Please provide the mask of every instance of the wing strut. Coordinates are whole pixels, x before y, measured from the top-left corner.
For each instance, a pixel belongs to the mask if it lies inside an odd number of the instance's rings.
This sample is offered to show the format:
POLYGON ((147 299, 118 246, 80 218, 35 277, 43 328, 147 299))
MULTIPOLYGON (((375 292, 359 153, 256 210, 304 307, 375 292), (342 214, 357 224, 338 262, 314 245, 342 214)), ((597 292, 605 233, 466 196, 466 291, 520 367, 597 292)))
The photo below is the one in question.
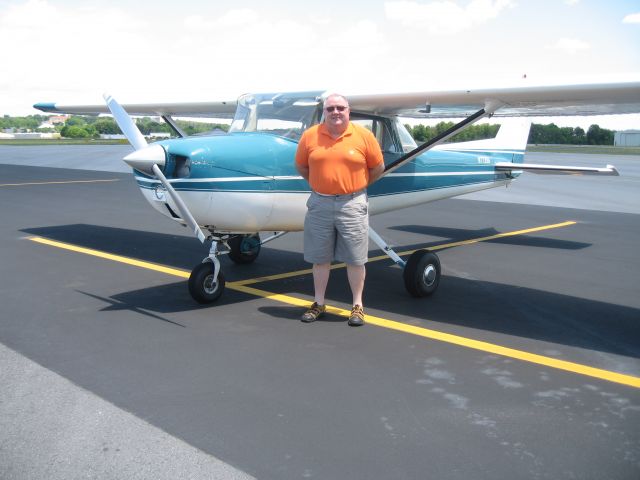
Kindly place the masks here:
POLYGON ((387 174, 412 160, 425 151, 441 143, 445 140, 463 130, 485 116, 492 115, 498 106, 491 108, 488 105, 481 109, 435 137, 407 153, 385 167, 385 170, 382 176, 387 174))
POLYGON ((187 135, 178 125, 173 118, 169 115, 162 115, 162 118, 179 137, 186 137, 187 135))

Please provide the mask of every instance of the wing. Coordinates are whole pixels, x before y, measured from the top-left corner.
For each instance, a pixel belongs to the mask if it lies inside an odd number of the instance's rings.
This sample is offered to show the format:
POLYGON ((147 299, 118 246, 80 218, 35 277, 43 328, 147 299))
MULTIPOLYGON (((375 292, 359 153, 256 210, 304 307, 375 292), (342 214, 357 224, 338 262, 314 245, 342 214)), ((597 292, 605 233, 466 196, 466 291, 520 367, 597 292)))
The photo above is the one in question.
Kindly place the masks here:
MULTIPOLYGON (((392 115, 413 118, 441 118, 466 117, 482 109, 489 110, 499 116, 570 116, 636 113, 640 113, 640 81, 629 82, 548 86, 528 86, 508 88, 427 91, 420 92, 361 95, 347 95, 352 111, 382 115, 392 115)), ((237 104, 235 100, 180 103, 123 104, 124 109, 131 115, 144 115, 227 118, 233 117, 237 104)), ((33 108, 52 113, 91 114, 110 113, 105 105, 68 105, 52 103, 36 103, 33 108)))
POLYGON ((528 86, 508 88, 444 91, 431 91, 407 93, 360 95, 347 95, 352 110, 383 115, 394 115, 412 118, 439 118, 466 117, 483 108, 490 107, 496 116, 573 116, 636 113, 640 113, 640 81, 629 82, 549 86, 528 86))
MULTIPOLYGON (((172 103, 124 104, 122 105, 128 114, 133 115, 144 115, 170 117, 174 116, 183 117, 190 117, 233 118, 237 104, 237 100, 230 100, 228 101, 206 102, 172 103)), ((62 113, 84 115, 107 114, 111 113, 105 104, 99 105, 68 105, 53 103, 38 103, 33 106, 39 110, 50 113, 62 113)))

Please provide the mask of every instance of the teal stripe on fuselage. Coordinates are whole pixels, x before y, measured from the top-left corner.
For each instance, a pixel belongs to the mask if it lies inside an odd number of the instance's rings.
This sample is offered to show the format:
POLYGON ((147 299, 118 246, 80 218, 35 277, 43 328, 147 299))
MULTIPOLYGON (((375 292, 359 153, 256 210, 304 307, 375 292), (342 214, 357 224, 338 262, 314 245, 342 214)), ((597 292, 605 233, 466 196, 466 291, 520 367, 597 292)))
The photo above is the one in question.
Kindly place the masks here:
MULTIPOLYGON (((369 187, 369 196, 378 196, 419 191, 433 189, 440 189, 473 184, 488 183, 509 178, 505 173, 489 172, 485 173, 464 173, 434 176, 417 175, 413 176, 397 176, 392 174, 382 179, 369 187)), ((171 181, 172 186, 178 191, 223 192, 284 193, 292 193, 309 192, 310 190, 307 182, 301 178, 296 180, 276 180, 221 181, 214 179, 196 182, 192 181, 171 181)), ((158 185, 159 181, 150 180, 137 177, 137 183, 141 188, 152 189, 158 185)))
MULTIPOLYGON (((189 178, 172 178, 173 171, 165 172, 175 189, 181 191, 224 192, 270 192, 297 193, 310 191, 307 182, 300 178, 295 168, 294 161, 297 142, 280 136, 261 133, 236 133, 210 137, 197 137, 159 142, 167 150, 169 158, 166 169, 171 170, 175 156, 188 157, 192 163, 189 178)), ((507 173, 495 171, 493 164, 500 162, 523 163, 523 151, 492 149, 463 151, 431 150, 384 177, 369 188, 369 195, 377 196, 494 182, 509 178, 507 173)), ((152 177, 136 172, 136 178, 140 188, 153 189, 159 182, 152 177)), ((400 154, 386 154, 384 162, 389 163, 398 158, 400 154)))

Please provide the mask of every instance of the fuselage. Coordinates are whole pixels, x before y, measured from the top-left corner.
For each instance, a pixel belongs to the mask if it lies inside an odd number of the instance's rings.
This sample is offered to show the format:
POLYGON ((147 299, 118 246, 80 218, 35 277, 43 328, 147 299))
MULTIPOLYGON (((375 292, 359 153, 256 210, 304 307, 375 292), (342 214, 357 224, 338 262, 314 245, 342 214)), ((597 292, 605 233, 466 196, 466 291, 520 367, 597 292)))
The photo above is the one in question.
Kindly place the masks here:
MULTIPOLYGON (((240 132, 206 137, 192 137, 158 142, 166 151, 164 174, 188 206, 198 224, 220 233, 248 233, 260 231, 302 231, 307 199, 310 193, 309 185, 296 171, 294 164, 297 141, 277 134, 258 132, 240 132)), ((506 173, 496 171, 493 166, 497 162, 523 163, 524 150, 499 149, 490 141, 442 145, 432 149, 383 177, 368 188, 371 215, 377 214, 502 185, 510 181, 512 177, 506 173)), ((177 209, 156 178, 135 171, 136 179, 144 197, 161 213, 180 222, 177 209)), ((386 165, 396 160, 403 152, 383 150, 386 165)))

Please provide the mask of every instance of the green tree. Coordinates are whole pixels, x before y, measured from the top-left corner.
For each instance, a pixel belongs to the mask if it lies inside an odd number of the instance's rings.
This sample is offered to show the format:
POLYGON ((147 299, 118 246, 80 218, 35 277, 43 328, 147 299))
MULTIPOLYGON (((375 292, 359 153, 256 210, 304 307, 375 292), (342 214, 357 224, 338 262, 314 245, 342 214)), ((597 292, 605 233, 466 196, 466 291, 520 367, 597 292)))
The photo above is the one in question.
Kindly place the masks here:
POLYGON ((573 129, 572 142, 574 144, 585 144, 586 142, 586 135, 584 130, 581 127, 577 127, 573 129))
POLYGON ((591 145, 613 145, 614 141, 614 132, 610 130, 600 128, 599 125, 594 124, 590 126, 587 132, 586 137, 587 143, 591 145))
POLYGON ((93 125, 97 134, 120 134, 122 133, 120 129, 112 118, 106 117, 102 117, 96 121, 93 125))
POLYGON ((91 136, 85 129, 80 126, 76 125, 65 125, 61 131, 61 136, 68 138, 87 138, 91 136))
POLYGON ((87 122, 84 117, 80 116, 72 116, 65 121, 65 126, 83 126, 87 124, 87 122))
POLYGON ((171 131, 169 126, 167 124, 158 122, 153 120, 149 117, 144 117, 136 120, 136 124, 139 129, 143 135, 148 135, 153 132, 165 132, 169 133, 171 131))

